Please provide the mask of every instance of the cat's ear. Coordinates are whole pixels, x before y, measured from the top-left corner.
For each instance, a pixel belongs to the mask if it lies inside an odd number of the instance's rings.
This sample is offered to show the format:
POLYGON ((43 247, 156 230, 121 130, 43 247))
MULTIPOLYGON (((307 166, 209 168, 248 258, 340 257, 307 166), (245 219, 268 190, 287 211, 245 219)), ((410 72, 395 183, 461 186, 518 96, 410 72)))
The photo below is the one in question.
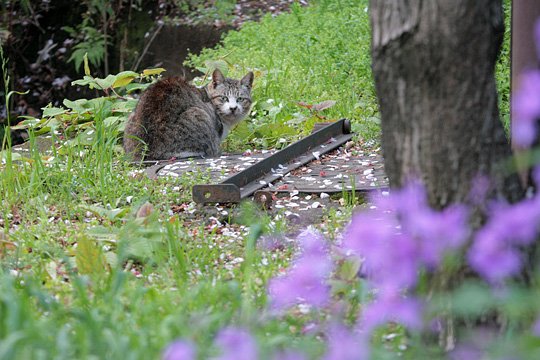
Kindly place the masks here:
POLYGON ((245 86, 250 89, 251 89, 253 82, 254 76, 253 72, 250 72, 244 76, 240 81, 241 85, 245 86))
POLYGON ((213 73, 212 74, 212 84, 214 88, 225 81, 225 79, 223 75, 219 69, 215 69, 213 73))

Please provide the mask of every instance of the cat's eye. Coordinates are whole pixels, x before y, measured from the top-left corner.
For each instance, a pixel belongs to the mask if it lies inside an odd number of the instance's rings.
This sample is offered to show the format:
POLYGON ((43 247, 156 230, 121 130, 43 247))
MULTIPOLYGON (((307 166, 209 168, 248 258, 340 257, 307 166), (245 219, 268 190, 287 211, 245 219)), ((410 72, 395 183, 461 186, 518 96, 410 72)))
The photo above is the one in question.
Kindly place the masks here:
POLYGON ((227 96, 222 96, 220 97, 223 102, 227 102, 229 100, 227 96))
POLYGON ((238 102, 242 102, 246 100, 246 99, 242 97, 238 97, 237 100, 238 102))

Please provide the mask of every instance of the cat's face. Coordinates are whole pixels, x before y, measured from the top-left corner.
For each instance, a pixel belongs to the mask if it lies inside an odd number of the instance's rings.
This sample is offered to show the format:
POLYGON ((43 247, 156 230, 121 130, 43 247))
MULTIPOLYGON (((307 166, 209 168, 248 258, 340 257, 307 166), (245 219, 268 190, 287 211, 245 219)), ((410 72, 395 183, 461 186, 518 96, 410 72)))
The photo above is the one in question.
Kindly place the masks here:
POLYGON ((225 78, 219 70, 215 70, 212 76, 212 80, 208 87, 208 92, 212 102, 221 119, 229 125, 233 125, 243 119, 249 112, 251 105, 251 91, 253 80, 253 74, 251 71, 240 80, 225 78))

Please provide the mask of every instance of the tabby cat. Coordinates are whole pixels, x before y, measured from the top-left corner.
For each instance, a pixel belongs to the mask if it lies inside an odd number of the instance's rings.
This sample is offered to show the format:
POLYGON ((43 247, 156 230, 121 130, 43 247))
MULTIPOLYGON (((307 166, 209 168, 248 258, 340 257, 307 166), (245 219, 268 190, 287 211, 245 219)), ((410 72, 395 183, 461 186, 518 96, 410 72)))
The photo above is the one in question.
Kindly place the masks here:
POLYGON ((179 77, 166 78, 152 85, 143 93, 137 106, 127 122, 124 135, 124 150, 135 160, 145 159, 152 160, 182 158, 193 156, 212 157, 220 155, 220 144, 233 126, 239 122, 248 114, 251 104, 251 90, 254 76, 251 71, 240 80, 225 78, 219 70, 214 70, 210 84, 203 88, 198 88, 179 77))

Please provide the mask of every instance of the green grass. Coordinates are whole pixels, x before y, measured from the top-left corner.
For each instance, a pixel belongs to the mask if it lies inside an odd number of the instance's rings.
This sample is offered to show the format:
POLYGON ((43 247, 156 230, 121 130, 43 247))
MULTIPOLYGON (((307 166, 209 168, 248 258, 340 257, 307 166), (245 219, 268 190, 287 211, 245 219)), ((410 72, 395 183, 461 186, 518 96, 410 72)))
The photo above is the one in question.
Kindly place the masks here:
POLYGON ((274 146, 282 137, 289 141, 310 132, 314 121, 325 121, 312 116, 308 110, 298 105, 299 101, 312 104, 335 99, 336 105, 319 113, 331 120, 347 117, 353 121, 353 129, 366 139, 377 139, 379 134, 377 103, 371 76, 369 19, 366 0, 343 0, 339 1, 318 1, 316 6, 302 8, 297 4, 293 5, 292 12, 275 17, 265 16, 260 23, 246 23, 239 32, 231 32, 223 40, 223 45, 216 48, 204 50, 201 55, 192 57, 189 63, 195 67, 204 67, 206 61, 226 60, 230 65, 230 75, 240 77, 248 70, 254 70, 256 74, 253 97, 257 102, 254 107, 254 113, 249 120, 242 123, 228 139, 230 148, 235 149, 246 144, 246 139, 254 146, 274 146))
POLYGON ((505 20, 505 32, 500 54, 496 65, 496 69, 495 73, 496 77, 497 87, 499 95, 499 108, 501 119, 508 133, 509 133, 510 119, 510 36, 511 4, 511 0, 504 0, 503 5, 505 20))

